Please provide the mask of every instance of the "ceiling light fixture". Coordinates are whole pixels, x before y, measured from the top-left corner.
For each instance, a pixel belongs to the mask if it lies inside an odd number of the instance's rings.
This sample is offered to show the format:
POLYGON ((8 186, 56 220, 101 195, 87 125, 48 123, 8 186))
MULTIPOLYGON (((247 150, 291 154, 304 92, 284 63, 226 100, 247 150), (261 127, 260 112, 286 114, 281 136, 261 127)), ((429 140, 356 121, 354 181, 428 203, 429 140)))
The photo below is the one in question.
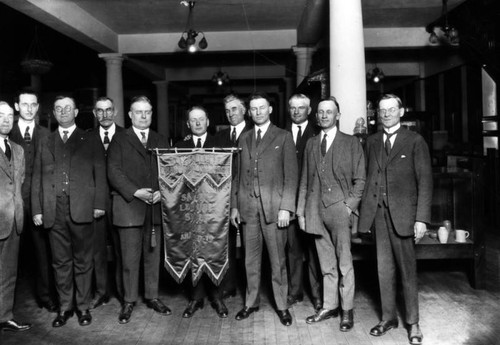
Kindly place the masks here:
POLYGON ((429 38, 429 42, 433 45, 441 43, 455 46, 459 45, 459 35, 458 31, 454 26, 450 25, 448 19, 448 15, 447 4, 448 0, 442 0, 442 18, 444 18, 444 25, 440 25, 441 18, 434 22, 430 24, 426 27, 426 31, 430 34, 429 38))
POLYGON ((230 80, 230 79, 227 73, 222 71, 222 70, 217 71, 219 72, 214 73, 214 74, 212 77, 212 82, 214 82, 217 86, 221 86, 225 84, 229 84, 230 80))
POLYGON ((380 68, 376 67, 372 68, 374 69, 369 70, 366 76, 367 80, 368 80, 374 83, 378 83, 382 81, 383 80, 385 76, 383 72, 380 68))
POLYGON ((203 32, 193 30, 193 10, 195 5, 195 1, 181 1, 180 4, 189 8, 188 18, 185 31, 181 35, 181 37, 178 43, 179 48, 184 50, 188 49, 188 52, 193 53, 197 51, 196 44, 196 38, 201 35, 202 37, 198 44, 198 47, 203 50, 208 47, 208 43, 203 32))

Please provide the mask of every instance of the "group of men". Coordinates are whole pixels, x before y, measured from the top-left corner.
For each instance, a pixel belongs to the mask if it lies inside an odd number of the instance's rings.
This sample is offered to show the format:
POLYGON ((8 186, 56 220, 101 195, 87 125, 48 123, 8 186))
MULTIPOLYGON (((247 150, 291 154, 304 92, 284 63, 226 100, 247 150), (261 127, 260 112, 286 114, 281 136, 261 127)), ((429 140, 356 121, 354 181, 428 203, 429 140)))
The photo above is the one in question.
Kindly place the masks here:
MULTIPOLYGON (((304 298, 304 270, 308 272, 314 314, 305 319, 310 324, 341 315, 339 330, 348 331, 354 327, 354 272, 351 251, 351 227, 356 222, 360 233, 368 233, 374 228, 383 319, 369 333, 377 337, 398 326, 396 302, 396 270, 401 274, 405 303, 405 319, 411 344, 420 344, 423 338, 419 325, 415 245, 423 236, 430 221, 432 178, 428 148, 421 136, 401 127, 400 118, 405 114, 401 100, 395 95, 383 95, 378 105, 379 120, 384 130, 369 137, 364 150, 358 138, 339 131, 340 105, 333 96, 318 102, 315 118, 309 118, 312 108, 308 96, 295 94, 289 100, 290 125, 284 130, 271 123, 272 106, 267 94, 255 93, 248 98, 248 111, 244 100, 233 94, 223 99, 229 127, 212 136, 208 133, 209 117, 203 106, 194 106, 187 111, 187 126, 192 134, 177 143, 176 147, 198 149, 210 147, 238 147, 241 151, 234 156, 229 239, 230 269, 219 287, 204 276, 196 286, 189 286, 189 302, 182 316, 188 318, 204 305, 204 298, 207 293, 218 316, 224 319, 229 314, 223 300, 226 295, 234 295, 237 286, 235 250, 238 235, 242 234, 245 259, 246 289, 244 307, 236 313, 236 320, 243 320, 259 310, 263 248, 267 248, 275 307, 281 323, 287 326, 293 324, 289 308, 304 298), (244 119, 247 111, 251 121, 244 119)), ((132 126, 126 130, 113 123, 117 110, 109 97, 98 98, 93 111, 100 125, 89 133, 76 128, 77 108, 73 97, 57 96, 52 113, 60 126, 52 133, 35 123, 39 100, 34 92, 19 93, 15 105, 20 120, 14 125, 13 109, 6 102, 0 102, 1 184, 8 192, 0 197, 0 251, 0 329, 16 331, 29 329, 31 325, 14 321, 12 314, 19 236, 23 228, 31 234, 37 259, 37 297, 41 306, 57 314, 52 326, 61 327, 76 312, 80 326, 89 325, 93 319, 89 311, 109 301, 106 243, 114 243, 117 297, 123 302, 118 322, 128 324, 138 297, 141 256, 144 270, 144 296, 148 307, 163 315, 172 313, 157 296, 160 264, 161 218, 157 163, 148 148, 169 147, 166 138, 150 129, 153 112, 150 100, 143 95, 132 99, 129 113, 132 126)))

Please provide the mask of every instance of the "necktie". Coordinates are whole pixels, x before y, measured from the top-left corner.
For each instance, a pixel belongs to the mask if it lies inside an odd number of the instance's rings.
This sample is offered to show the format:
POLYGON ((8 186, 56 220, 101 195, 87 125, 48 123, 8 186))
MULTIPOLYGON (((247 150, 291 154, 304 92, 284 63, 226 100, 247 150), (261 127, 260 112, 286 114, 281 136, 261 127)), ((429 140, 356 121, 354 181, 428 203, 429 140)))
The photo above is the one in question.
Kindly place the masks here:
POLYGON ((201 138, 198 138, 196 146, 196 148, 202 148, 202 145, 201 138))
POLYGON ((9 161, 11 160, 12 152, 11 153, 11 148, 10 146, 7 138, 4 139, 5 147, 5 154, 9 161))
POLYGON ((147 139, 145 134, 146 133, 141 131, 140 134, 141 132, 141 141, 142 145, 146 148, 147 144, 147 139))
POLYGON ((231 139, 232 143, 236 143, 236 129, 234 126, 233 129, 231 136, 231 139))
POLYGON ((258 129, 257 133, 256 146, 258 147, 260 143, 262 138, 261 137, 261 129, 258 129))
POLYGON ((321 142, 321 152, 322 156, 325 156, 326 155, 327 139, 326 141, 327 134, 325 133, 321 142))
POLYGON ((390 138, 398 132, 396 131, 392 133, 389 133, 384 131, 384 132, 386 135, 386 139, 384 143, 385 151, 387 156, 389 156, 390 152, 392 148, 391 145, 390 138))
POLYGON ((31 138, 29 130, 30 128, 31 127, 27 126, 24 134, 24 138, 25 142, 29 143, 30 141, 31 143, 31 138))
POLYGON ((296 146, 297 144, 301 138, 302 134, 301 126, 297 126, 298 128, 298 130, 296 140, 296 146))
POLYGON ((66 143, 68 139, 68 133, 70 132, 66 131, 63 131, 63 135, 62 140, 65 144, 66 143))
POLYGON ((110 140, 108 135, 108 131, 104 131, 104 137, 103 142, 105 150, 107 150, 108 147, 110 143, 110 140))

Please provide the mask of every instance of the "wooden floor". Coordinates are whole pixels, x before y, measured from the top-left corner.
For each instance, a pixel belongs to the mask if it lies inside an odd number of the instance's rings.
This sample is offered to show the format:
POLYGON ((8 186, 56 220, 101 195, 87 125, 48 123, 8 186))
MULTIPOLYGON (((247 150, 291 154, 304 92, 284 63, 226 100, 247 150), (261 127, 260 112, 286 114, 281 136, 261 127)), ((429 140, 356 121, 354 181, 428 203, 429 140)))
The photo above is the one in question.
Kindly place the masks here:
MULTIPOLYGON (((120 307, 118 301, 113 298, 110 303, 93 311, 93 323, 88 327, 79 327, 76 317, 71 318, 66 326, 56 329, 50 326, 55 315, 38 308, 31 292, 29 274, 22 270, 19 280, 15 313, 16 319, 33 322, 33 329, 23 333, 0 333, 0 345, 19 344, 121 344, 292 344, 301 345, 344 344, 357 345, 408 344, 406 329, 402 327, 392 330, 382 337, 369 336, 369 331, 378 321, 378 289, 374 263, 364 262, 356 264, 355 328, 346 334, 338 330, 338 319, 332 319, 313 325, 306 324, 305 318, 313 312, 309 299, 305 300, 292 308, 293 323, 291 327, 282 326, 267 297, 270 293, 264 288, 260 311, 243 321, 236 321, 233 316, 241 307, 243 302, 241 290, 237 296, 226 300, 230 313, 228 319, 219 319, 208 304, 191 319, 184 319, 180 316, 186 305, 185 296, 180 289, 170 285, 168 280, 164 275, 162 285, 162 299, 174 312, 169 316, 160 316, 140 302, 136 307, 130 323, 122 326, 116 321, 120 307)), ((424 344, 441 345, 451 344, 490 345, 500 345, 500 237, 488 235, 487 261, 488 265, 488 282, 485 290, 475 290, 471 288, 464 268, 468 263, 460 261, 439 262, 431 261, 419 262, 419 275, 421 327, 424 334, 424 344)))

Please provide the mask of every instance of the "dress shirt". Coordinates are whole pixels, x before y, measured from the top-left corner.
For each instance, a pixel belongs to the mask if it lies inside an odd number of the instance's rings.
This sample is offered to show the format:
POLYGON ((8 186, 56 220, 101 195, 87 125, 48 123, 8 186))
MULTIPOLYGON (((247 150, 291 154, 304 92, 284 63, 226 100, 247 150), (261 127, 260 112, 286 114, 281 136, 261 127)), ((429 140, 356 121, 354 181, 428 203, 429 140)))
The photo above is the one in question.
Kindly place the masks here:
MULTIPOLYGON (((5 154, 6 146, 5 148, 5 143, 4 139, 9 137, 4 137, 0 136, 0 147, 5 154)), ((9 139, 9 143, 11 146, 12 149, 12 146, 9 139)))
MULTIPOLYGON (((108 133, 108 137, 111 143, 111 141, 116 131, 116 126, 114 122, 108 129, 105 129, 101 126, 99 126, 99 132, 101 140, 101 142, 105 143, 104 142, 105 132, 106 130, 108 133)), ((147 139, 147 134, 146 137, 147 139)))
POLYGON ((240 135, 244 129, 246 125, 245 121, 242 121, 242 122, 235 126, 230 125, 230 131, 229 136, 230 134, 230 140, 231 140, 233 129, 236 128, 236 139, 237 141, 240 135))
POLYGON ((64 128, 60 126, 58 127, 58 131, 60 135, 61 139, 62 139, 64 135, 63 131, 67 131, 68 132, 67 135, 68 139, 69 139, 76 128, 77 128, 75 123, 73 125, 67 128, 64 128))
POLYGON ((260 126, 256 125, 255 124, 254 132, 254 136, 255 140, 257 138, 257 134, 259 129, 261 130, 261 138, 262 140, 269 127, 271 123, 272 122, 268 121, 266 123, 260 126))
POLYGON ((142 136, 141 132, 143 132, 145 133, 146 141, 147 143, 149 136, 149 128, 145 129, 137 129, 136 127, 132 126, 132 128, 135 133, 141 142, 142 144, 142 136))
POLYGON ((197 136, 193 134, 192 136, 192 140, 194 143, 194 147, 196 147, 198 142, 198 139, 201 138, 201 147, 205 147, 204 146, 207 136, 207 132, 206 132, 201 136, 197 136))
POLYGON ((36 124, 35 121, 28 122, 22 118, 20 117, 19 116, 18 125, 21 135, 24 136, 26 131, 26 129, 29 125, 29 130, 28 130, 31 139, 33 138, 33 134, 34 128, 36 124))
POLYGON ((306 128, 308 124, 308 119, 300 124, 298 124, 292 123, 292 127, 291 127, 293 139, 295 144, 297 143, 297 137, 299 129, 298 128, 300 125, 302 135, 303 137, 306 128))
MULTIPOLYGON (((384 133, 386 132, 390 134, 393 133, 398 130, 401 126, 401 124, 399 123, 394 126, 388 129, 387 128, 383 128, 384 132, 383 137, 384 144, 387 137, 388 136, 384 133)), ((391 143, 391 148, 395 147, 394 146, 394 144, 397 134, 397 133, 388 138, 391 143)))
POLYGON ((335 138, 337 131, 337 126, 335 126, 327 132, 326 132, 323 130, 322 129, 320 139, 322 140, 325 134, 326 133, 327 135, 326 140, 327 144, 326 147, 326 151, 327 153, 329 149, 335 138))

